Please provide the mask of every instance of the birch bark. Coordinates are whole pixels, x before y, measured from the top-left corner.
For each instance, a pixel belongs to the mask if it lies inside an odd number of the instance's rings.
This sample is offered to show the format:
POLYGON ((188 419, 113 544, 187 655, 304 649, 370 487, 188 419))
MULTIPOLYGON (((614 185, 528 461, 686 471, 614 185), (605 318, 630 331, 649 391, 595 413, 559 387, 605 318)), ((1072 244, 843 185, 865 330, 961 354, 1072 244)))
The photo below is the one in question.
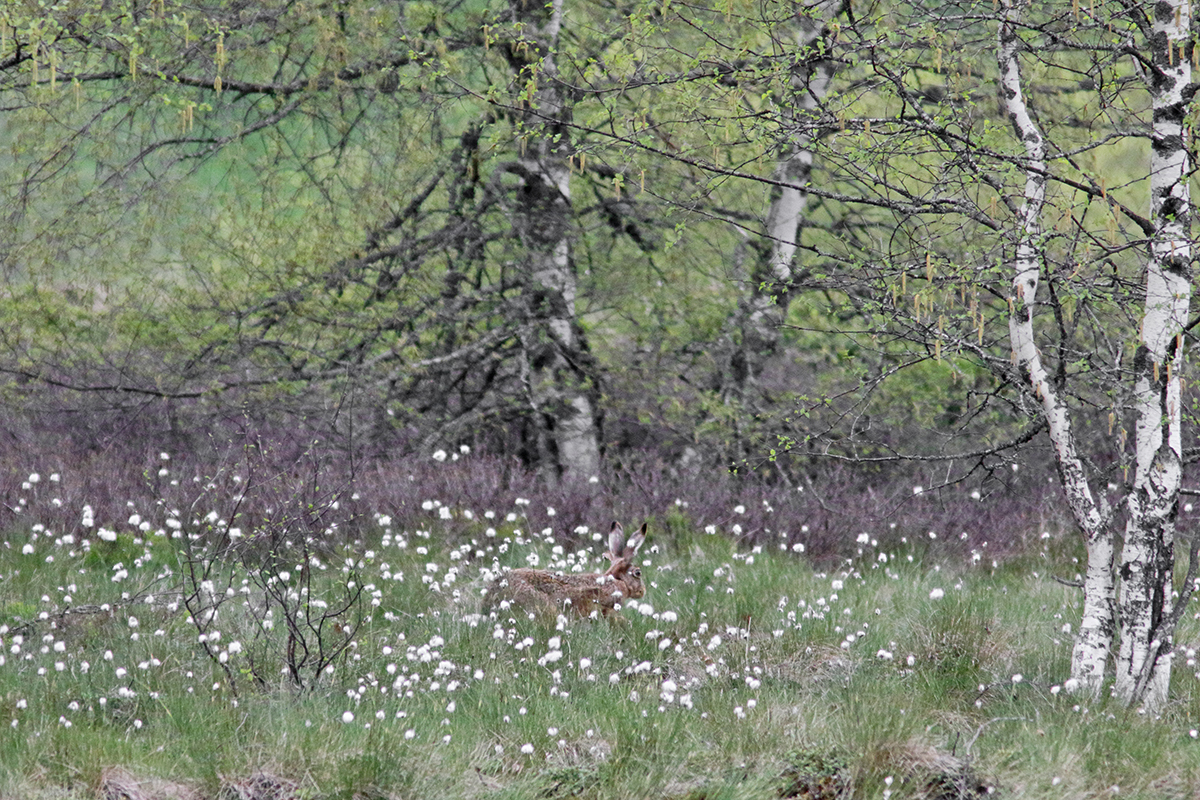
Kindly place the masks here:
POLYGON ((1134 487, 1128 499, 1128 519, 1120 565, 1121 585, 1118 601, 1121 621, 1121 639, 1114 690, 1119 699, 1155 710, 1165 705, 1171 665, 1170 642, 1159 640, 1172 603, 1175 527, 1182 473, 1181 420, 1183 341, 1191 297, 1189 161, 1184 120, 1194 88, 1191 83, 1190 49, 1190 7, 1186 0, 1162 0, 1153 6, 1153 33, 1151 39, 1151 64, 1147 74, 1153 107, 1151 139, 1151 217, 1154 228, 1146 280, 1140 344, 1134 360, 1135 464, 1134 487))
POLYGON ((1006 3, 998 34, 998 57, 1002 102, 1017 135, 1025 149, 1025 184, 1013 270, 1009 331, 1013 357, 1026 384, 1039 402, 1055 452, 1056 464, 1073 517, 1084 533, 1088 557, 1084 593, 1084 609, 1072 656, 1072 678, 1081 689, 1096 696, 1103 682, 1115 631, 1114 586, 1114 541, 1104 511, 1095 499, 1073 436, 1069 411, 1050 379, 1036 344, 1034 322, 1039 276, 1040 219, 1046 196, 1045 141, 1024 100, 1018 56, 1018 3, 1006 3))
POLYGON ((563 0, 548 3, 512 0, 509 7, 522 32, 520 40, 509 45, 508 58, 518 81, 525 81, 530 112, 520 122, 526 127, 522 154, 513 170, 520 181, 514 225, 525 247, 530 314, 537 322, 537 332, 526 340, 530 400, 536 421, 539 455, 546 478, 575 482, 598 474, 600 466, 599 431, 592 378, 584 367, 592 361, 576 313, 577 284, 570 253, 570 142, 567 121, 571 112, 560 81, 555 56, 563 19, 563 0))

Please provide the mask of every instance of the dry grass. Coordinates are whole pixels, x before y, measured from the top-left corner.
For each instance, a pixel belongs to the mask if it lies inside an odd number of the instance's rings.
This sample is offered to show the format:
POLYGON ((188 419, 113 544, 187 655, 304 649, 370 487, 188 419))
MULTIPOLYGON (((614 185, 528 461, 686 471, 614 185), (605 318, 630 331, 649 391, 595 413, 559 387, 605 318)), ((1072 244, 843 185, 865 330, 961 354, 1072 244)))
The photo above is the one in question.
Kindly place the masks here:
POLYGON ((96 792, 97 800, 205 800, 204 796, 194 788, 185 784, 149 776, 137 777, 130 771, 121 767, 111 767, 102 772, 96 792))

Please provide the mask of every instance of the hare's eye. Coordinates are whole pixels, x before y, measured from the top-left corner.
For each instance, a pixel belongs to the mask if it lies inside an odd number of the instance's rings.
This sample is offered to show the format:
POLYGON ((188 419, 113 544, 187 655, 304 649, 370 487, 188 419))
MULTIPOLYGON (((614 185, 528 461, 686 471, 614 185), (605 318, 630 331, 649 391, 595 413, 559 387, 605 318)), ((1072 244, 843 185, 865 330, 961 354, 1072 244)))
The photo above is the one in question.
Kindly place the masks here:
POLYGON ((632 573, 634 577, 638 577, 639 578, 641 577, 641 573, 640 569, 634 569, 632 573))

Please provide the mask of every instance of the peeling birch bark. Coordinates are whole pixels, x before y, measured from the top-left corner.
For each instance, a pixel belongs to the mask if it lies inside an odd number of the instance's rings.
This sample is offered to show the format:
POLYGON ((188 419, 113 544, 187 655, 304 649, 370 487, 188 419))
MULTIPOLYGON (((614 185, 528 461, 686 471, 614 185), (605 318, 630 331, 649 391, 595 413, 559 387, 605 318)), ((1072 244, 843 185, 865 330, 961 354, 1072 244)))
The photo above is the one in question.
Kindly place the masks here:
POLYGON ((1083 461, 1078 454, 1067 405, 1061 401, 1043 363, 1035 340, 1034 317, 1038 289, 1040 220, 1046 196, 1045 140, 1030 114, 1022 90, 1016 29, 1019 13, 1015 3, 1006 3, 1005 15, 998 32, 998 60, 1003 106, 1026 153, 1025 190, 1019 217, 1020 228, 1013 269, 1009 330, 1014 359, 1028 388, 1040 404, 1055 454, 1057 468, 1073 517, 1085 535, 1088 558, 1082 618, 1072 654, 1072 685, 1094 696, 1102 686, 1115 631, 1113 558, 1114 548, 1113 533, 1107 523, 1106 514, 1093 496, 1083 461))
POLYGON ((599 426, 594 398, 595 386, 583 366, 591 361, 576 314, 577 283, 570 255, 571 196, 570 191, 570 143, 568 127, 554 123, 566 120, 570 112, 558 80, 555 52, 561 28, 564 0, 542 3, 515 0, 509 5, 516 20, 521 23, 523 40, 509 44, 508 57, 517 81, 526 81, 530 89, 529 107, 537 112, 522 120, 530 132, 514 171, 520 181, 514 225, 524 244, 527 260, 530 315, 541 324, 537 341, 528 345, 529 391, 538 429, 537 447, 544 476, 551 481, 584 481, 600 472, 599 426))
POLYGON ((1118 600, 1121 622, 1121 640, 1113 692, 1126 703, 1143 703, 1147 711, 1156 711, 1165 705, 1171 666, 1171 643, 1158 638, 1166 634, 1164 622, 1171 614, 1174 561, 1174 537, 1182 475, 1181 412, 1182 399, 1183 333, 1188 321, 1191 287, 1189 163, 1184 122, 1192 92, 1190 56, 1182 46, 1190 45, 1190 4, 1184 0, 1162 0, 1153 6, 1152 63, 1147 75, 1153 110, 1151 137, 1151 219, 1155 227, 1147 270, 1141 341, 1135 357, 1135 474, 1120 568, 1121 586, 1118 600))

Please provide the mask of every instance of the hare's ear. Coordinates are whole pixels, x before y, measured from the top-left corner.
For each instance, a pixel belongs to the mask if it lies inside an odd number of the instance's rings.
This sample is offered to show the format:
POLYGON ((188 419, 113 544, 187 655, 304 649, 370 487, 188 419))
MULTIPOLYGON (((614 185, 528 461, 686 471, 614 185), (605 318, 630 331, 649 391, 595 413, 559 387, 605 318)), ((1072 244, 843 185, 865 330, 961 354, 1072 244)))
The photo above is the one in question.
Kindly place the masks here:
POLYGON ((623 558, 628 559, 632 558, 639 550, 645 540, 647 527, 645 522, 638 531, 630 538, 628 543, 625 547, 622 556, 623 558))
POLYGON ((608 541, 609 549, 606 555, 613 561, 616 561, 621 555, 625 546, 625 538, 622 526, 618 522, 614 522, 611 528, 608 541))

